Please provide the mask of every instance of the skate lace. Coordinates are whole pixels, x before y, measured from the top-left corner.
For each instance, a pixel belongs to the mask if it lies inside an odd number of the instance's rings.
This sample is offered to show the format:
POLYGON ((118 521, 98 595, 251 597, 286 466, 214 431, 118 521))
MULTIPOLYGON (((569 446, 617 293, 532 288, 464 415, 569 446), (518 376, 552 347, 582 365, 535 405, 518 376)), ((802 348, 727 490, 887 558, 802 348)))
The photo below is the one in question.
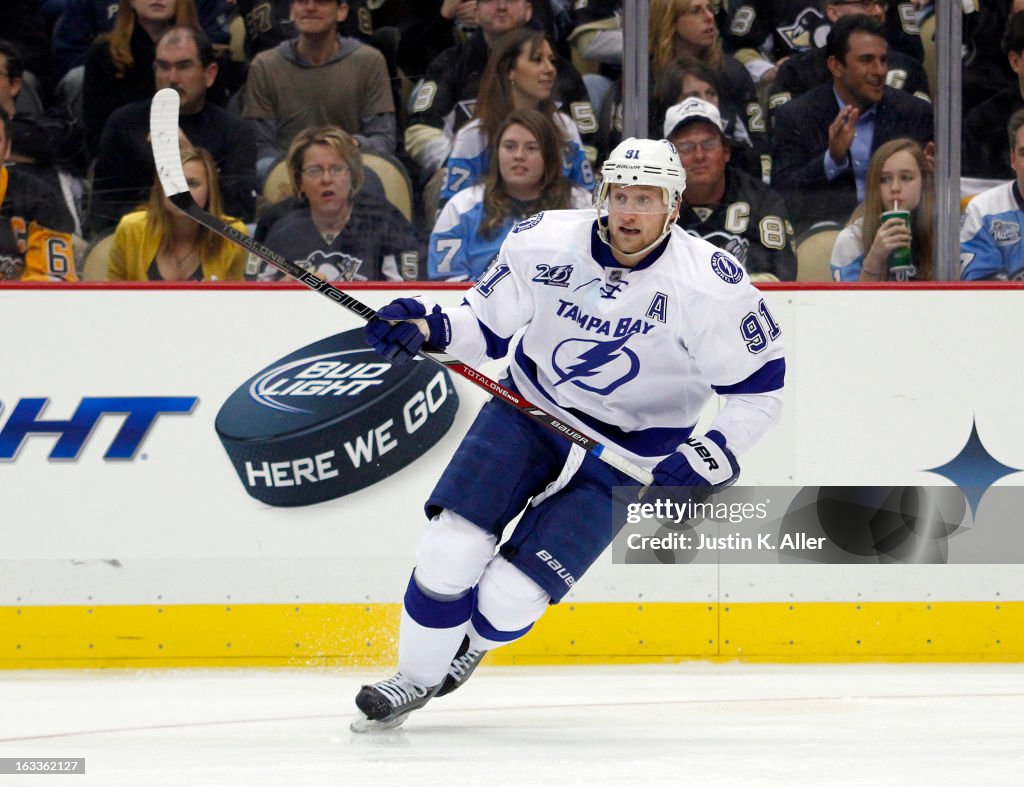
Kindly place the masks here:
POLYGON ((457 680, 461 680, 482 657, 482 651, 474 650, 470 650, 461 656, 453 659, 449 669, 449 674, 457 680))
POLYGON ((392 677, 378 683, 373 687, 384 695, 394 707, 399 707, 422 698, 428 693, 429 689, 413 682, 400 673, 392 677))

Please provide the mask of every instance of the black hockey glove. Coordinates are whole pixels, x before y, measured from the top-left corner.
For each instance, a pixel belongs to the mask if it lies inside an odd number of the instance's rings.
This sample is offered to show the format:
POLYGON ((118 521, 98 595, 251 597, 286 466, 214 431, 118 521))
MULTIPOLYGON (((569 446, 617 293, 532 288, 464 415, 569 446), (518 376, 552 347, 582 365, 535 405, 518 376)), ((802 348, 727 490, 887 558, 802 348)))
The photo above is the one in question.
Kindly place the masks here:
POLYGON ((415 355, 427 339, 435 349, 445 349, 451 341, 450 321, 439 306, 435 305, 429 315, 423 302, 410 298, 399 298, 379 309, 363 330, 368 344, 396 365, 402 365, 415 355))

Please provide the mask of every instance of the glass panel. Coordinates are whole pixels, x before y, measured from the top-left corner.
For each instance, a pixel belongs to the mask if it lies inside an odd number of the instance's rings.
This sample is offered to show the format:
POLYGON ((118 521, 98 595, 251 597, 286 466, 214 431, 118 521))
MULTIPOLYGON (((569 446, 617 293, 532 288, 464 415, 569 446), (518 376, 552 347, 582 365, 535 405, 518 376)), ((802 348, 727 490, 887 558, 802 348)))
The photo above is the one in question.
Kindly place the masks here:
POLYGON ((863 0, 804 4, 766 0, 743 0, 721 8, 703 0, 652 0, 650 28, 652 78, 651 133, 668 134, 681 144, 719 133, 728 143, 727 156, 708 154, 690 144, 682 159, 689 176, 684 222, 688 229, 735 253, 753 274, 789 279, 798 274, 791 248, 798 247, 800 279, 838 280, 928 278, 932 277, 934 199, 929 160, 935 129, 918 14, 910 0, 863 0), (883 159, 898 152, 896 163, 909 172, 896 179, 881 174, 886 162, 872 158, 881 145, 883 159), (915 265, 890 265, 891 251, 910 243, 915 265), (910 232, 896 218, 881 222, 882 212, 911 207, 910 232), (792 227, 793 235, 784 232, 788 253, 778 249, 779 227, 792 227), (686 98, 707 100, 715 109, 697 104, 681 104, 686 98), (885 227, 877 245, 877 226, 885 227))
POLYGON ((1010 2, 965 3, 962 30, 964 55, 961 64, 962 94, 962 128, 960 204, 963 217, 960 232, 960 268, 953 273, 967 280, 998 279, 1021 279, 1024 275, 1024 259, 1020 253, 1021 235, 1019 169, 1014 153, 1024 153, 1024 134, 1019 131, 1024 122, 1024 100, 1021 96, 1020 68, 1024 45, 1024 2, 1010 2))

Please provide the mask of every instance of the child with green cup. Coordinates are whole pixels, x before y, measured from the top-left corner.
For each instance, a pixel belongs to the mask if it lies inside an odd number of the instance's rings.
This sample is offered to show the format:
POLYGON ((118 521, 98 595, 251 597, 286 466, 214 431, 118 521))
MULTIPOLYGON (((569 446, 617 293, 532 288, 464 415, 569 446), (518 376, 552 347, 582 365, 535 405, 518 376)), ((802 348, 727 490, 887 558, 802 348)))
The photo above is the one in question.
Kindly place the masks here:
POLYGON ((934 200, 932 174, 921 146, 909 139, 897 139, 881 145, 872 157, 865 181, 865 198, 835 242, 830 260, 835 281, 905 281, 931 278, 934 220, 934 200))

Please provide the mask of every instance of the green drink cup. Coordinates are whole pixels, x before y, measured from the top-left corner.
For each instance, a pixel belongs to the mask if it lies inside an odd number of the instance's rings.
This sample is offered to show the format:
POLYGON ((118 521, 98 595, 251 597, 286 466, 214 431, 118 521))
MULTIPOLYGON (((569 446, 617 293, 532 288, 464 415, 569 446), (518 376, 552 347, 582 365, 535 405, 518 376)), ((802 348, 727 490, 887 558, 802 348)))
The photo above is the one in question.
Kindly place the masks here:
MULTIPOLYGON (((891 252, 888 262, 888 278, 894 280, 910 278, 916 273, 916 268, 913 263, 910 246, 895 249, 891 252)), ((898 218, 902 220, 909 230, 911 226, 911 213, 906 210, 893 209, 882 213, 880 218, 883 223, 892 218, 898 218)))

